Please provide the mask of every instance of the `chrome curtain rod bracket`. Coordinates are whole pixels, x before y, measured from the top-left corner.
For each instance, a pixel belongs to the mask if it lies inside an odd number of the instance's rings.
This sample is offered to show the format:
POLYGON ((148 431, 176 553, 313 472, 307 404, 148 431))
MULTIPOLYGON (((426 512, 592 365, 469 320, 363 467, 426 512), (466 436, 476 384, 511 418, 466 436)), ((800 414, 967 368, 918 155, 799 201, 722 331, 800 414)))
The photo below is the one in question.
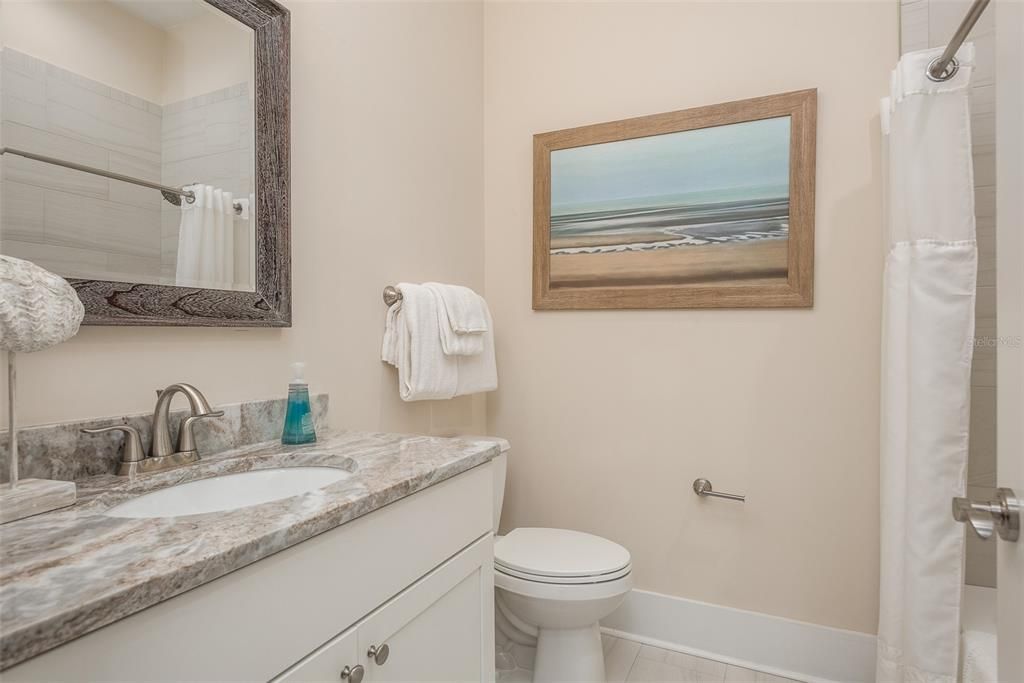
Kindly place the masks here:
POLYGON ((991 0, 975 0, 947 45, 941 56, 930 63, 926 70, 927 77, 934 82, 943 82, 952 78, 959 71, 959 65, 955 58, 957 52, 989 4, 991 0))

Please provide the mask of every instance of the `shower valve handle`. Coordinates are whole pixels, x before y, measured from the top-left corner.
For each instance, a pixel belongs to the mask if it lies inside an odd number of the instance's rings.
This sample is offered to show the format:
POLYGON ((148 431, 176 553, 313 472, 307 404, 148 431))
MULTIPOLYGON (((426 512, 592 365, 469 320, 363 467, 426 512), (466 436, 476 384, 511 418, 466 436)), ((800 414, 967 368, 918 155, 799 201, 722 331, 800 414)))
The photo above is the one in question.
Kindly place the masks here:
POLYGON ((976 535, 984 540, 991 538, 994 532, 1005 541, 1014 542, 1019 539, 1021 502, 1011 488, 998 488, 996 501, 977 502, 959 496, 952 499, 952 511, 955 521, 962 523, 969 523, 976 535))

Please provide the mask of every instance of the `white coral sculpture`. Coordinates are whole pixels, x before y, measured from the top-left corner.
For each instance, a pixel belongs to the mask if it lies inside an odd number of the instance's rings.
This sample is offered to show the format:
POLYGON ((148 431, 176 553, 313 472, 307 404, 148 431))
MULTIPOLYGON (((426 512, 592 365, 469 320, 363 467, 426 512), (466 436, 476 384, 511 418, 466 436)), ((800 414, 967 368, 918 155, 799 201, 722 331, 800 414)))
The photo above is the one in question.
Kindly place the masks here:
POLYGON ((84 315, 84 307, 73 288, 62 278, 30 262, 8 256, 0 255, 0 348, 17 352, 35 352, 64 342, 76 334, 84 315))

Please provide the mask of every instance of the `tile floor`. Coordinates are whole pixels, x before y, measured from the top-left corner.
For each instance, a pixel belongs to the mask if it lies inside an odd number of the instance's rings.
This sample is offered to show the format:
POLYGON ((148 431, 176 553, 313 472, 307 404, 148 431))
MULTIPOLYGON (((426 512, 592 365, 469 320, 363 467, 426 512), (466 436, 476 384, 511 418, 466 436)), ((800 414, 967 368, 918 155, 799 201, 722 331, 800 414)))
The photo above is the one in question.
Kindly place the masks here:
MULTIPOLYGON (((603 635, 607 683, 796 683, 792 680, 690 655, 642 644, 629 640, 603 635)), ((498 673, 498 682, 503 683, 530 683, 532 662, 519 651, 514 650, 513 655, 521 668, 498 673)))

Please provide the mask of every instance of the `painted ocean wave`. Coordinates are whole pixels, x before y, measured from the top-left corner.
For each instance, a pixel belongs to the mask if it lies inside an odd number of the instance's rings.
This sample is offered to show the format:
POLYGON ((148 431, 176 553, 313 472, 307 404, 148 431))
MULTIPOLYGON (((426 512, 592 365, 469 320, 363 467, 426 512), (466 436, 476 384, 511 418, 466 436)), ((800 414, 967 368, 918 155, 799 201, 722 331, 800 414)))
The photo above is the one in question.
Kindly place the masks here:
POLYGON ((778 227, 771 229, 759 229, 725 235, 697 237, 688 235, 675 239, 594 246, 554 248, 550 250, 551 255, 572 254, 597 254, 627 252, 640 252, 715 244, 756 241, 784 238, 788 237, 788 223, 783 222, 778 227))
POLYGON ((635 251, 647 251, 713 244, 784 238, 788 236, 789 212, 789 197, 771 197, 759 196, 739 200, 694 202, 690 201, 654 202, 646 206, 592 207, 578 207, 576 212, 551 216, 551 254, 587 254, 635 251))

